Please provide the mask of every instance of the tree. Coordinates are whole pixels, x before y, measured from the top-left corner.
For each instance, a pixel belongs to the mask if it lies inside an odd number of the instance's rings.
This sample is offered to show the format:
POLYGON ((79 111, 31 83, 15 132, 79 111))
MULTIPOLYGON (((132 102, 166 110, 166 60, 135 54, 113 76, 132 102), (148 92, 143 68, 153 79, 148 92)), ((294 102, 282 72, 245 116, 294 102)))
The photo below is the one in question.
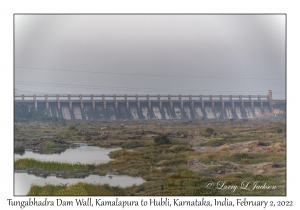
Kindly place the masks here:
POLYGON ((54 117, 48 117, 46 114, 46 110, 45 106, 39 106, 37 110, 33 107, 29 108, 25 103, 20 104, 16 103, 14 105, 14 121, 17 122, 36 121, 58 121, 58 119, 54 117))

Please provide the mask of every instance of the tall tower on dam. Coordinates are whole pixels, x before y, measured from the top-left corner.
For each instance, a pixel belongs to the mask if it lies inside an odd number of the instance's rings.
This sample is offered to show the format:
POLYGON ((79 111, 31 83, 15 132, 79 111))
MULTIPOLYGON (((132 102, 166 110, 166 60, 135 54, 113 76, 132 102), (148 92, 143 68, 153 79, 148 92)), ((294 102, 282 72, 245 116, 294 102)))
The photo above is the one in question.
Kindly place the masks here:
POLYGON ((274 110, 279 113, 284 114, 286 110, 280 110, 274 109, 274 104, 286 102, 284 101, 274 101, 272 97, 272 91, 268 90, 267 95, 262 96, 260 95, 103 95, 30 95, 16 95, 14 103, 24 103, 28 106, 36 109, 42 107, 48 116, 62 118, 69 120, 114 120, 121 119, 144 120, 159 119, 163 120, 178 119, 245 119, 256 118, 274 115, 274 110))

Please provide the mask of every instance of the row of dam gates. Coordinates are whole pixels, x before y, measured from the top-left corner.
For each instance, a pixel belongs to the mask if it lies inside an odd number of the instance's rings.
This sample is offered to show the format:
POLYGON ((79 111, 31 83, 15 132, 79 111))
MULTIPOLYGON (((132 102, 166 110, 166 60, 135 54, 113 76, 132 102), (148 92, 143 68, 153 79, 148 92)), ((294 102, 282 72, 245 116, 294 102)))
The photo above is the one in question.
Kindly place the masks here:
POLYGON ((172 119, 242 119, 257 118, 267 116, 271 116, 284 113, 284 109, 275 109, 274 104, 283 102, 272 100, 272 92, 269 90, 267 95, 262 96, 244 95, 175 95, 85 95, 15 95, 14 103, 24 103, 31 108, 44 108, 46 114, 51 117, 63 118, 67 120, 104 120, 131 119, 135 120, 140 119, 148 120, 153 119, 163 119, 167 120, 172 119))

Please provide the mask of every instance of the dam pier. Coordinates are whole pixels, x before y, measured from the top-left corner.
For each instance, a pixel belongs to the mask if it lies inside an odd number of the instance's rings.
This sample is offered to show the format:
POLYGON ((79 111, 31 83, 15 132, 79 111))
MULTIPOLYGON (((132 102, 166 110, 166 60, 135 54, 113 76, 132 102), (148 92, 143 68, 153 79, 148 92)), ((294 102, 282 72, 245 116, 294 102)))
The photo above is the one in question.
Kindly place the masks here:
POLYGON ((15 95, 14 104, 24 103, 30 108, 44 108, 48 116, 52 117, 63 118, 67 120, 102 120, 109 119, 113 120, 122 119, 143 120, 160 119, 164 120, 175 119, 242 119, 257 118, 267 116, 271 116, 275 114, 285 114, 285 100, 272 100, 272 90, 269 90, 267 94, 263 96, 259 95, 103 95, 35 95, 15 95))

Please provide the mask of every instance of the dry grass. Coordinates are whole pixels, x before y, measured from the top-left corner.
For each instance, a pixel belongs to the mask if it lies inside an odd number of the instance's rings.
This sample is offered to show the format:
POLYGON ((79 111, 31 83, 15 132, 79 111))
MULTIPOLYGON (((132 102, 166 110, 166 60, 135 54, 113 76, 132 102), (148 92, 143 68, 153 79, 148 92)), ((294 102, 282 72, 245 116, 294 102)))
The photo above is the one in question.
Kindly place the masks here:
MULTIPOLYGON (((123 174, 134 176, 142 176, 147 182, 141 185, 117 190, 112 188, 100 186, 89 186, 94 190, 81 189, 81 193, 88 193, 88 195, 105 195, 118 193, 124 195, 257 195, 285 195, 286 163, 285 121, 279 120, 246 120, 237 120, 233 121, 196 121, 183 123, 179 121, 125 121, 89 122, 85 121, 79 122, 66 122, 60 125, 35 123, 21 124, 15 124, 15 136, 17 140, 31 141, 35 138, 43 138, 48 135, 58 139, 82 140, 94 145, 109 147, 118 145, 126 150, 112 151, 110 156, 114 161, 96 166, 98 173, 103 174, 116 170, 123 174), (231 183, 238 184, 245 179, 252 181, 264 181, 277 187, 277 191, 238 192, 234 194, 227 191, 205 189, 205 182, 210 181, 226 180, 231 183), (171 145, 155 145, 153 138, 161 133, 171 136, 171 145), (196 176, 196 180, 170 179, 175 176, 179 177, 186 176, 196 176), (209 136, 205 134, 207 128, 213 128, 216 135, 209 136), (96 132, 100 135, 90 135, 90 139, 86 140, 86 136, 96 132), (110 130, 101 130, 100 127, 110 127, 110 130), (180 134, 185 134, 185 138, 179 138, 180 134), (70 130, 70 126, 77 128, 70 130), (125 127, 120 126, 123 123, 125 127)), ((42 191, 36 190, 42 194, 46 191, 57 192, 48 186, 47 190, 42 191)), ((72 191, 65 189, 60 194, 66 194, 72 191)))

